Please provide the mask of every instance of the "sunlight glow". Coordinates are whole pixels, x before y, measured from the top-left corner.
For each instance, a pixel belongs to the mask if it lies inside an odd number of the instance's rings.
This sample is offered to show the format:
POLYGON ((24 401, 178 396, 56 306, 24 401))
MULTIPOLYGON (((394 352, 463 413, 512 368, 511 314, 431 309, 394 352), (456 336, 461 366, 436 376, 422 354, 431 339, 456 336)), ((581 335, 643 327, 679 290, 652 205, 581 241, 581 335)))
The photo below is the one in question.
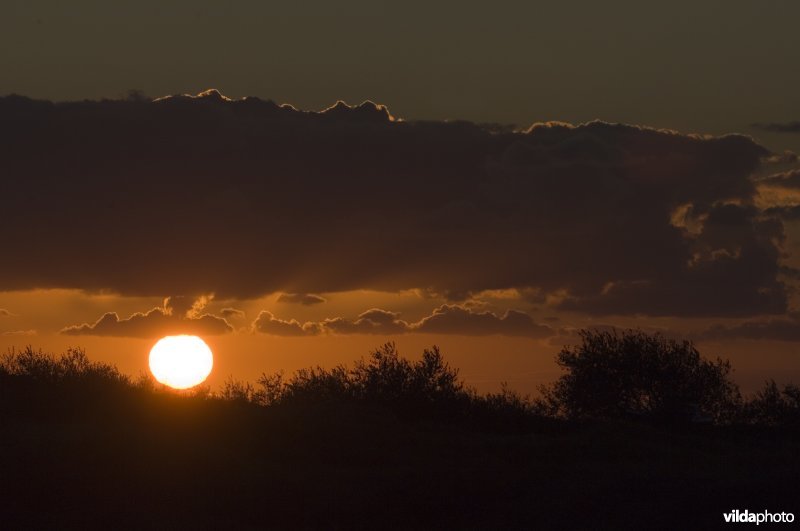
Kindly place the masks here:
POLYGON ((185 389, 196 386, 204 381, 211 372, 213 364, 213 355, 207 344, 200 337, 188 335, 181 335, 177 336, 167 336, 159 340, 150 351, 149 360, 150 369, 156 380, 161 383, 176 389, 185 389))

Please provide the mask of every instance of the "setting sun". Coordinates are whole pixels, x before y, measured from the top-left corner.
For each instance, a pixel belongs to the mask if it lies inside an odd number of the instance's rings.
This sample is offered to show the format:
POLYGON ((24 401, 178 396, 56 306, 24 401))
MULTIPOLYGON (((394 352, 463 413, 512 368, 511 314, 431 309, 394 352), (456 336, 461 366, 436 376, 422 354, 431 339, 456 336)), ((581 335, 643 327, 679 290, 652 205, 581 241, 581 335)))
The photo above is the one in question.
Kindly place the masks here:
POLYGON ((156 380, 161 383, 176 389, 185 389, 193 387, 203 382, 210 374, 213 364, 213 355, 207 344, 200 337, 187 335, 167 336, 159 340, 150 351, 149 360, 150 369, 156 380))

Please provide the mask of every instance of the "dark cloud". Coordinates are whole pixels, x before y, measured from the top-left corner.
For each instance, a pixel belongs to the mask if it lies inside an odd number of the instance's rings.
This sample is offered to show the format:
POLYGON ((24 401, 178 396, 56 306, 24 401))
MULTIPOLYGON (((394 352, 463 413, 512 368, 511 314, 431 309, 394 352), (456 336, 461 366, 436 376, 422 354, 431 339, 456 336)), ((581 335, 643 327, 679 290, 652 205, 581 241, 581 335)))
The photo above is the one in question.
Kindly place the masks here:
POLYGON ((331 319, 327 319, 320 323, 320 328, 325 331, 337 334, 369 334, 390 335, 406 333, 409 329, 409 324, 397 318, 400 314, 380 309, 374 308, 360 314, 357 319, 351 321, 342 317, 331 319))
POLYGON ((208 314, 194 313, 198 308, 202 308, 206 302, 202 298, 188 303, 182 298, 169 297, 165 301, 164 307, 157 307, 145 313, 135 313, 126 319, 120 319, 116 312, 108 312, 93 323, 87 323, 66 327, 60 333, 66 335, 85 335, 146 338, 179 334, 210 335, 218 335, 234 331, 224 318, 208 314))
POLYGON ((765 159, 767 163, 774 164, 792 164, 798 162, 798 155, 791 151, 787 150, 780 153, 773 153, 765 159))
POLYGON ((800 341, 800 319, 789 317, 747 321, 733 326, 715 325, 698 335, 699 339, 712 340, 728 340, 737 339, 795 341, 800 341))
POLYGON ((173 296, 169 297, 164 300, 164 313, 181 319, 196 319, 201 317, 205 308, 213 299, 214 295, 202 295, 197 297, 177 296, 173 296))
POLYGON ((777 279, 781 270, 779 265, 780 251, 775 243, 784 239, 783 224, 771 218, 763 219, 754 207, 727 204, 713 206, 705 210, 701 235, 693 240, 692 253, 685 267, 667 271, 657 271, 649 278, 610 282, 601 292, 579 299, 567 298, 558 306, 562 309, 607 314, 647 313, 651 315, 677 315, 688 317, 709 315, 732 316, 744 316, 759 313, 779 314, 785 311, 787 302, 786 286, 777 279))
POLYGON ((177 317, 186 317, 192 310, 195 300, 193 297, 181 296, 173 296, 165 299, 163 305, 165 314, 177 317))
POLYGON ((0 308, 0 317, 7 317, 15 315, 13 314, 9 311, 5 309, 0 308))
POLYGON ((777 123, 776 122, 770 123, 754 123, 750 125, 754 128, 766 131, 781 133, 800 133, 800 121, 789 121, 791 122, 777 123))
POLYGON ((384 123, 396 120, 390 113, 386 106, 367 101, 357 106, 352 107, 340 100, 335 104, 319 113, 320 117, 333 120, 340 122, 365 123, 384 123))
POLYGON ((321 334, 325 333, 346 335, 353 334, 396 335, 411 333, 425 333, 467 335, 472 336, 493 335, 522 336, 536 338, 545 337, 552 334, 553 330, 548 326, 536 324, 527 313, 511 310, 500 316, 488 311, 475 310, 465 306, 445 304, 433 310, 432 314, 416 322, 408 322, 399 318, 400 313, 374 308, 361 313, 356 319, 348 319, 343 317, 329 318, 317 323, 309 322, 302 324, 295 320, 286 321, 277 318, 269 312, 263 310, 252 326, 255 331, 276 335, 292 336, 321 334))
POLYGON ((295 293, 282 293, 276 302, 282 303, 286 303, 308 305, 320 304, 326 302, 326 299, 318 295, 313 294, 295 293))
POLYGON ((272 335, 283 336, 302 336, 315 335, 319 333, 319 325, 309 322, 302 324, 298 321, 294 319, 288 320, 284 320, 277 318, 269 311, 261 311, 256 319, 253 323, 253 331, 272 335))
POLYGON ((340 103, 322 112, 306 112, 254 98, 232 101, 215 92, 157 100, 54 103, 11 96, 0 99, 0 208, 8 221, 0 226, 4 249, 27 260, 0 260, 0 289, 73 288, 145 295, 214 293, 223 298, 251 298, 270 293, 319 293, 358 289, 384 290, 419 289, 462 301, 483 290, 517 289, 550 303, 579 312, 672 315, 751 315, 783 312, 786 306, 786 288, 778 278, 783 229, 780 218, 752 207, 757 189, 750 177, 772 153, 745 136, 701 137, 628 125, 593 122, 578 126, 548 122, 517 132, 462 122, 407 122, 393 118, 385 107, 368 102, 353 108, 340 103))
POLYGON ((756 181, 759 191, 764 215, 781 219, 785 221, 800 219, 800 208, 798 204, 800 188, 800 169, 792 169, 760 178, 756 181))
POLYGON ((767 215, 777 217, 785 221, 796 220, 800 219, 800 206, 776 206, 765 209, 765 212, 767 215))
POLYGON ((764 179, 758 181, 759 184, 769 186, 796 189, 800 189, 800 168, 787 171, 771 175, 764 179))
POLYGON ((471 335, 490 335, 497 334, 511 336, 522 336, 538 338, 551 335, 553 331, 549 326, 536 324, 528 314, 514 310, 508 310, 504 315, 500 316, 488 311, 479 312, 457 305, 450 305, 446 304, 435 309, 431 315, 410 326, 411 331, 425 333, 471 335))
POLYGON ((222 317, 227 319, 230 318, 234 318, 238 319, 245 318, 245 312, 241 310, 234 308, 224 308, 219 312, 222 317))

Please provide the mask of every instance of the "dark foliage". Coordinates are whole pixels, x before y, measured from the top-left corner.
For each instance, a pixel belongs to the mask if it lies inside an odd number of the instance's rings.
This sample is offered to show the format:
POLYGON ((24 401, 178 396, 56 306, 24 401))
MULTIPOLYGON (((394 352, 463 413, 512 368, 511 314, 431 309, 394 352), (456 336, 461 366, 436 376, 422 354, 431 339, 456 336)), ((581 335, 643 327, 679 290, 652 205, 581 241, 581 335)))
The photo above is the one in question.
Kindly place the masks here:
POLYGON ((647 419, 674 422, 706 419, 721 422, 732 420, 738 411, 740 400, 738 388, 729 378, 731 367, 729 362, 719 359, 712 361, 704 360, 690 341, 676 341, 659 334, 649 335, 640 331, 613 331, 583 330, 581 334, 582 343, 574 347, 566 347, 557 355, 557 362, 566 372, 557 382, 542 389, 542 398, 539 402, 540 410, 571 418, 626 419, 647 419))
POLYGON ((23 414, 30 409, 38 413, 46 409, 54 414, 82 407, 88 402, 94 400, 104 400, 110 408, 121 393, 126 393, 134 387, 129 378, 110 365, 90 361, 82 349, 70 348, 58 358, 29 346, 21 350, 11 350, 0 356, 0 410, 4 414, 23 414), (54 401, 53 393, 59 397, 54 401))
POLYGON ((255 385, 229 380, 217 394, 204 387, 181 393, 163 389, 145 374, 132 381, 110 366, 91 362, 77 349, 57 358, 29 348, 6 355, 0 363, 0 529, 50 529, 586 529, 709 529, 721 523, 721 513, 737 506, 796 510, 796 486, 800 478, 798 433, 778 426, 797 415, 797 388, 770 386, 747 404, 740 426, 684 425, 619 421, 545 421, 534 412, 531 402, 504 387, 499 393, 480 395, 466 387, 435 347, 414 362, 402 358, 390 343, 350 368, 307 369, 285 379, 282 374, 264 375, 255 385))
POLYGON ((769 380, 765 385, 753 398, 745 403, 741 415, 744 421, 758 425, 791 427, 796 428, 800 427, 800 386, 788 384, 781 390, 774 380, 769 380))
POLYGON ((440 422, 463 423, 491 431, 525 430, 544 419, 533 409, 531 401, 504 387, 500 393, 478 394, 459 379, 457 370, 446 363, 438 347, 426 348, 420 360, 412 361, 400 356, 394 343, 388 343, 370 353, 368 358, 357 361, 352 369, 342 366, 326 369, 319 367, 302 369, 286 380, 281 373, 260 376, 254 389, 250 384, 233 381, 227 382, 221 393, 221 397, 269 406, 318 405, 328 403, 349 403, 390 413, 406 420, 435 420, 440 422))
POLYGON ((0 357, 0 377, 7 379, 11 377, 19 377, 52 384, 59 383, 78 383, 84 385, 119 385, 129 383, 129 378, 118 371, 116 367, 97 362, 91 362, 86 355, 84 350, 77 348, 70 348, 58 358, 50 354, 34 350, 30 345, 19 351, 12 349, 0 357))
MULTIPOLYGON (((198 386, 182 395, 187 397, 277 408, 353 406, 395 416, 407 421, 423 420, 470 425, 475 428, 501 432, 525 430, 546 421, 534 409, 531 401, 504 386, 500 393, 481 395, 464 385, 458 376, 458 370, 448 366, 437 346, 424 350, 421 360, 411 361, 400 356, 394 343, 387 343, 356 363, 352 369, 340 366, 329 369, 318 367, 301 369, 288 379, 280 372, 270 375, 264 374, 253 384, 229 378, 215 394, 206 386, 198 386)), ((37 393, 43 384, 57 388, 70 387, 69 397, 93 396, 106 391, 117 393, 150 392, 172 392, 143 373, 134 382, 111 365, 89 361, 82 349, 70 349, 59 358, 28 347, 20 351, 10 351, 0 359, 0 380, 5 388, 28 389, 37 393)))
POLYGON ((262 376, 258 383, 264 389, 256 395, 264 404, 303 401, 316 401, 328 399, 362 401, 394 408, 399 404, 404 404, 413 409, 460 401, 471 397, 458 377, 458 371, 445 363, 438 347, 424 351, 421 361, 413 362, 401 357, 393 343, 388 343, 371 353, 367 360, 360 359, 351 370, 340 365, 330 370, 319 368, 299 370, 290 381, 282 382, 279 376, 262 376))

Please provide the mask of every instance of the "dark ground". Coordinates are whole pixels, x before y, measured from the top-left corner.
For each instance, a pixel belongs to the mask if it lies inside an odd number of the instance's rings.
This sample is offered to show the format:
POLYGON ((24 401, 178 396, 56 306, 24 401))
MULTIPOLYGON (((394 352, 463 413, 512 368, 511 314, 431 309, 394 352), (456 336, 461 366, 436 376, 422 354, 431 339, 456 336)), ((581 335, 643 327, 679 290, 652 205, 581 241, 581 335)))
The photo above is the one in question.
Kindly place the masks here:
POLYGON ((106 391, 29 384, 0 386, 0 528, 85 529, 704 529, 727 527, 721 514, 736 509, 800 512, 800 437, 797 433, 764 428, 693 426, 672 427, 620 422, 567 423, 544 419, 527 430, 506 433, 460 424, 402 419, 386 411, 350 404, 260 407, 252 404, 178 396, 137 389, 109 387, 106 391))

